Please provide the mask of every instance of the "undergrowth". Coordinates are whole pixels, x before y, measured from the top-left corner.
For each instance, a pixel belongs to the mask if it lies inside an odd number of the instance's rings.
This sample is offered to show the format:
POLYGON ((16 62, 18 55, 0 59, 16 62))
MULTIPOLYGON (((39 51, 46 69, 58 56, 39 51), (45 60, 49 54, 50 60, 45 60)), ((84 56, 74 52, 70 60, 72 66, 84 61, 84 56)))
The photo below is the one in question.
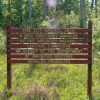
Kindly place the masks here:
MULTIPOLYGON (((12 96, 8 99, 8 96, 9 92, 7 91, 6 84, 6 73, 7 75, 6 68, 6 56, 0 56, 0 100, 90 100, 89 99, 87 96, 87 65, 75 65, 63 64, 61 65, 57 64, 53 64, 47 65, 49 64, 39 65, 28 65, 22 64, 16 65, 18 64, 12 65, 12 96)), ((93 100, 100 100, 100 69, 99 65, 100 65, 98 61, 95 61, 93 65, 93 91, 92 89, 93 95, 93 100)))

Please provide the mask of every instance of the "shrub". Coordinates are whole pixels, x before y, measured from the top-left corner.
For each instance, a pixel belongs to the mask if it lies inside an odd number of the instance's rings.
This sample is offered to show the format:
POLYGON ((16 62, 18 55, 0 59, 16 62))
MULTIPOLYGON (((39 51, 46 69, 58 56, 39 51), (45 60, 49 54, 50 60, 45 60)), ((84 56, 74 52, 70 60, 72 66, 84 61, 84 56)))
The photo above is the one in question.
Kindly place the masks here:
POLYGON ((5 31, 1 29, 0 30, 0 54, 4 54, 6 51, 6 46, 5 43, 6 45, 6 40, 5 31))
POLYGON ((16 92, 16 89, 13 94, 13 98, 15 96, 19 96, 20 97, 24 99, 22 100, 59 100, 59 96, 55 88, 53 87, 46 87, 41 85, 37 83, 32 85, 31 85, 26 88, 20 90, 19 88, 16 92))
POLYGON ((94 18, 92 19, 93 25, 93 52, 94 56, 93 56, 96 61, 96 58, 100 58, 100 44, 99 46, 100 42, 100 17, 96 18, 94 18))

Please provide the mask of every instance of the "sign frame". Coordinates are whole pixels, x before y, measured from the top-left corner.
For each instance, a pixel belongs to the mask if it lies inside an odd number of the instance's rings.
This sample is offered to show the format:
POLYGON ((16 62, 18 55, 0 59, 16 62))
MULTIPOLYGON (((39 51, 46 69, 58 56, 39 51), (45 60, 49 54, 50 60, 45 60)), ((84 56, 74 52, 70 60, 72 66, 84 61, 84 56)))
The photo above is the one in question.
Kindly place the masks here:
MULTIPOLYGON (((18 57, 15 55, 11 55, 11 52, 10 51, 12 47, 19 48, 21 48, 21 44, 19 47, 17 44, 17 46, 13 44, 9 44, 12 43, 13 43, 13 40, 15 44, 16 42, 16 41, 12 39, 11 40, 12 34, 13 33, 22 33, 20 32, 27 33, 32 33, 30 32, 37 33, 41 33, 41 32, 45 34, 48 34, 48 32, 52 32, 57 33, 55 32, 59 33, 58 35, 63 32, 73 32, 82 33, 80 34, 87 32, 88 32, 88 36, 89 35, 87 42, 88 40, 88 44, 86 45, 82 45, 81 43, 80 48, 85 47, 83 48, 88 48, 89 52, 88 53, 87 51, 88 55, 83 55, 83 57, 81 58, 88 57, 88 59, 89 63, 88 64, 86 60, 84 60, 84 64, 87 64, 88 66, 88 72, 87 87, 87 94, 90 98, 92 95, 92 23, 90 19, 88 23, 88 28, 79 28, 73 29, 75 28, 69 29, 36 29, 32 28, 34 29, 16 28, 12 28, 11 23, 8 23, 7 26, 7 89, 11 91, 12 85, 12 73, 11 68, 13 63, 15 63, 19 62, 19 60, 18 62, 15 58, 15 60, 12 60, 10 59, 15 57, 16 58, 24 57, 22 58, 26 57, 29 58, 27 57, 32 57, 32 55, 26 56, 28 55, 19 55, 18 57)), ((71 63, 74 64, 83 64, 82 61, 80 61, 81 56, 77 55, 72 56, 78 58, 79 56, 79 62, 76 61, 76 63, 73 61, 71 61, 75 63, 71 63)), ((69 45, 68 48, 75 48, 75 47, 79 48, 80 47, 76 45, 76 46, 69 45)), ((20 61, 21 64, 22 63, 26 63, 24 62, 29 63, 25 61, 20 61)), ((45 48, 46 48, 50 47, 46 45, 45 48)), ((66 64, 70 64, 69 59, 68 61, 69 63, 66 64)), ((30 60, 30 63, 33 63, 35 61, 31 62, 30 60)), ((69 40, 71 41, 72 39, 70 38, 69 40)), ((29 48, 30 47, 26 47, 24 48, 29 48)), ((52 44, 49 46, 53 46, 52 44)), ((65 46, 61 46, 64 47, 65 49, 65 46)), ((62 65, 63 60, 61 63, 62 65)), ((28 42, 26 41, 25 41, 26 43, 28 42)), ((60 55, 57 56, 60 57, 60 55)), ((70 57, 70 56, 71 55, 67 56, 70 57)), ((54 56, 55 58, 57 57, 55 56, 54 56)), ((48 62, 50 62, 49 59, 48 62)), ((67 60, 65 61, 66 63, 67 61, 67 60)), ((44 61, 45 63, 47 62, 45 61, 44 61)), ((53 63, 52 60, 51 63, 53 63)), ((37 39, 36 37, 35 40, 37 39)), ((63 44, 58 44, 61 45, 63 44)), ((52 55, 51 58, 53 57, 52 55)), ((41 62, 40 59, 39 61, 41 62)), ((17 40, 19 40, 18 38, 17 40)), ((63 43, 62 41, 61 43, 63 43)), ((24 47, 24 45, 22 46, 24 47)), ((57 48, 56 46, 55 48, 57 48)), ((47 55, 49 55, 48 53, 47 55)), ((40 57, 42 57, 41 55, 40 57)), ((44 55, 43 57, 45 57, 44 55)), ((67 57, 66 55, 65 57, 67 57)))

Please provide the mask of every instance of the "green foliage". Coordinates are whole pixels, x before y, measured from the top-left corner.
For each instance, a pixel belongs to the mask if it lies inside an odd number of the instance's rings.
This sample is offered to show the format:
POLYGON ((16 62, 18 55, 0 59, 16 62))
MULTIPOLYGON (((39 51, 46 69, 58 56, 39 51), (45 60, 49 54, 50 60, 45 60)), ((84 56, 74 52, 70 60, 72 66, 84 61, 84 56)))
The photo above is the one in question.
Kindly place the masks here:
MULTIPOLYGON (((56 65, 58 64, 51 65, 53 64, 49 65, 45 64, 46 65, 36 65, 38 66, 30 70, 30 74, 32 75, 26 77, 27 73, 28 70, 29 72, 29 65, 17 65, 17 64, 12 66, 12 97, 9 98, 9 100, 48 100, 66 100, 67 97, 67 100, 89 100, 87 96, 87 66, 85 65, 56 65)), ((6 87, 6 56, 1 56, 0 59, 0 100, 8 100, 8 96, 7 98, 8 93, 6 87)), ((100 65, 99 61, 93 64, 93 89, 92 91, 94 100, 99 100, 100 98, 100 76, 100 67, 97 67, 100 65)))
POLYGON ((33 11, 33 27, 38 28, 39 28, 41 24, 43 21, 43 4, 42 0, 37 0, 33 2, 33 9, 32 7, 33 11))
MULTIPOLYGON (((13 26, 16 27, 29 27, 28 9, 28 5, 26 0, 10 0, 7 2, 8 1, 3 2, 3 0, 0 0, 1 3, 0 8, 0 19, 1 19, 0 23, 0 27, 2 27, 4 29, 6 23, 9 19, 9 17, 11 21, 13 26)), ((52 14, 56 17, 55 18, 59 16, 60 13, 60 17, 62 14, 62 18, 60 18, 61 21, 63 17, 64 19, 62 20, 65 20, 66 17, 65 17, 67 13, 70 17, 70 15, 68 14, 80 15, 79 8, 80 10, 79 1, 80 0, 62 0, 60 1, 59 2, 56 8, 55 9, 53 8, 51 9, 50 7, 48 10, 48 15, 51 19, 50 15, 51 16, 53 15, 50 13, 54 13, 52 14), (55 12, 57 12, 57 15, 54 15, 55 12), (73 12, 75 13, 72 13, 73 12)), ((38 28, 42 26, 41 25, 43 21, 43 0, 36 0, 32 1, 32 27, 38 28)), ((69 23, 67 20, 66 23, 69 23)), ((90 12, 89 10, 88 13, 90 12)), ((77 17, 79 18, 78 15, 77 17)), ((89 9, 89 6, 88 7, 89 9)), ((76 18, 75 19, 76 21, 76 18)))
POLYGON ((64 13, 62 12, 58 15, 57 19, 59 23, 59 27, 62 28, 60 27, 65 28, 70 28, 79 27, 80 25, 80 20, 78 15, 77 15, 73 12, 72 12, 68 15, 64 15, 64 13))
MULTIPOLYGON (((75 28, 80 27, 80 20, 79 15, 77 15, 73 12, 71 12, 68 16, 67 14, 65 15, 63 11, 59 11, 61 12, 56 12, 55 15, 53 11, 50 15, 51 20, 53 18, 55 18, 56 23, 58 28, 75 28)), ((48 28, 49 27, 48 24, 47 20, 45 20, 41 23, 41 27, 48 28)))
POLYGON ((6 51, 6 40, 5 31, 1 29, 0 30, 0 54, 4 54, 6 51))
MULTIPOLYGON (((99 46, 100 42, 100 17, 98 15, 98 18, 94 18, 92 19, 93 23, 93 49, 94 55, 97 59, 97 55, 100 59, 100 44, 99 46)), ((95 17, 95 13, 93 13, 94 15, 95 17)))
POLYGON ((58 6, 57 5, 57 10, 65 11, 63 12, 66 14, 70 14, 72 10, 75 14, 78 14, 79 12, 79 0, 60 0, 58 6))

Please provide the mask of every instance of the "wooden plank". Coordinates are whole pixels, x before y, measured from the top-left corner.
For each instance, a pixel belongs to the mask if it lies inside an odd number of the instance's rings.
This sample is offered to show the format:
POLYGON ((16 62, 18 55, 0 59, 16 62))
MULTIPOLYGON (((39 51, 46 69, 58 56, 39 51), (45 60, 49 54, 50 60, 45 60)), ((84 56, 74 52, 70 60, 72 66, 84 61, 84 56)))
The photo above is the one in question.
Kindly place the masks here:
POLYGON ((19 49, 10 49, 9 48, 8 53, 19 53, 17 54, 22 53, 29 53, 36 54, 40 54, 43 53, 41 54, 47 53, 51 53, 49 54, 55 53, 59 53, 57 54, 62 53, 67 53, 65 54, 72 53, 76 53, 74 54, 83 53, 89 53, 89 50, 85 49, 21 49, 17 48, 19 49))
POLYGON ((10 62, 9 64, 9 57, 8 48, 9 50, 8 43, 8 34, 12 33, 11 32, 11 23, 8 23, 7 26, 7 46, 6 44, 7 48, 7 88, 9 92, 8 96, 11 96, 11 92, 12 84, 12 67, 10 62))
POLYGON ((30 39, 39 38, 71 38, 69 39, 74 38, 84 38, 82 39, 90 38, 88 34, 9 34, 8 37, 9 39, 12 38, 25 39, 26 38, 30 39))
POLYGON ((90 62, 87 60, 9 60, 10 63, 27 63, 40 64, 88 64, 90 62))
POLYGON ((89 32, 90 36, 90 44, 89 42, 90 46, 90 49, 89 47, 90 52, 90 56, 89 61, 90 59, 90 64, 88 64, 88 74, 87 87, 87 93, 90 99, 92 98, 92 25, 91 19, 88 24, 88 27, 91 31, 89 32))
POLYGON ((8 47, 11 48, 41 48, 39 49, 48 48, 89 48, 91 46, 88 44, 74 44, 70 45, 66 44, 8 44, 8 47))
POLYGON ((89 43, 90 42, 89 39, 42 39, 38 38, 40 39, 11 39, 10 38, 9 43, 89 43))
POLYGON ((81 28, 73 29, 75 28, 71 29, 39 29, 33 28, 35 29, 30 29, 26 28, 28 29, 22 28, 12 28, 11 33, 49 33, 47 32, 51 33, 49 32, 53 33, 51 32, 56 33, 56 32, 59 33, 63 33, 61 32, 66 33, 70 32, 79 33, 83 33, 90 32, 90 30, 85 28, 81 28))
POLYGON ((9 58, 20 58, 18 59, 23 58, 21 59, 25 58, 23 59, 27 58, 32 59, 58 59, 62 58, 67 59, 87 59, 91 56, 89 55, 76 55, 72 54, 74 55, 70 54, 72 55, 61 54, 57 55, 53 54, 54 55, 50 54, 44 54, 46 55, 40 54, 13 54, 9 55, 9 58))

